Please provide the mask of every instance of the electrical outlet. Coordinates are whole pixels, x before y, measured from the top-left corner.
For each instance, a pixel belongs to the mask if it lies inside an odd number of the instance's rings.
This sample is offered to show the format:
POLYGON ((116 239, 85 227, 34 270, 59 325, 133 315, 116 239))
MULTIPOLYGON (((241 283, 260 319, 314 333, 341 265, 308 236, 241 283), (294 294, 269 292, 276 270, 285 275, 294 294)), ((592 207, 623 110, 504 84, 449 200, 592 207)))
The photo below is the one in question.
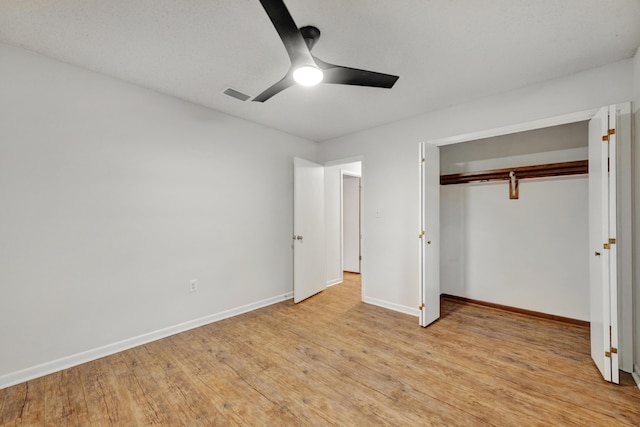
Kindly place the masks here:
POLYGON ((198 289, 198 283, 197 279, 191 279, 189 283, 189 291, 192 292, 196 292, 198 289))

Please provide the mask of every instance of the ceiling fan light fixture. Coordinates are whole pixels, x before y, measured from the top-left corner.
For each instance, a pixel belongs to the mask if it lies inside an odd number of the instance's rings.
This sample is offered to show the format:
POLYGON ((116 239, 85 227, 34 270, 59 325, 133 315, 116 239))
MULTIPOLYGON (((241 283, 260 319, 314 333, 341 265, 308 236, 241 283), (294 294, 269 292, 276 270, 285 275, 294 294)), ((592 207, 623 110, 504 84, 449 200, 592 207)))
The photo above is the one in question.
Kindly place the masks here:
POLYGON ((305 86, 312 86, 316 85, 322 81, 324 76, 322 70, 316 67, 312 66, 305 65, 298 68, 294 70, 293 75, 293 79, 299 84, 305 86))
POLYGON ((283 78, 265 90, 253 99, 254 102, 264 102, 286 89, 296 84, 311 86, 321 82, 325 83, 390 89, 398 79, 398 76, 354 68, 329 63, 312 56, 311 51, 318 40, 321 33, 317 27, 311 26, 298 27, 288 10, 283 0, 259 0, 279 36, 289 57, 291 65, 283 78))

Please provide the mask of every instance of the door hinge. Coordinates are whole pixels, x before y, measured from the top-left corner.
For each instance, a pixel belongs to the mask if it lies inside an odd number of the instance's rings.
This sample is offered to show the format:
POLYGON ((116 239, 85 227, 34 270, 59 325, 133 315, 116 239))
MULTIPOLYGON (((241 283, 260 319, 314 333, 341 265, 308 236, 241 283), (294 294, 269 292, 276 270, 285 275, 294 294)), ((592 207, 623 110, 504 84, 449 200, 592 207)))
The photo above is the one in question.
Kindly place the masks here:
POLYGON ((614 238, 610 238, 609 240, 609 244, 616 244, 616 239, 614 238))
MULTIPOLYGON (((610 354, 616 354, 618 353, 618 349, 613 347, 610 347, 610 354)), ((611 344, 612 338, 612 328, 613 327, 609 326, 609 338, 611 344)))
POLYGON ((603 246, 604 249, 610 249, 610 245, 608 243, 604 243, 603 246))
POLYGON ((609 141, 610 138, 609 137, 610 135, 614 135, 615 133, 615 129, 608 129, 608 134, 603 136, 602 137, 602 141, 609 141))
POLYGON ((423 311, 422 310, 424 309, 425 305, 423 302, 419 307, 419 310, 423 311))
POLYGON ((359 256, 359 260, 361 261, 362 260, 362 256, 359 256))
POLYGON ((425 235, 425 231, 423 230, 422 230, 418 237, 421 239, 423 239, 421 238, 425 235))
POLYGON ((611 353, 607 351, 605 353, 605 357, 609 358, 611 357, 611 353))

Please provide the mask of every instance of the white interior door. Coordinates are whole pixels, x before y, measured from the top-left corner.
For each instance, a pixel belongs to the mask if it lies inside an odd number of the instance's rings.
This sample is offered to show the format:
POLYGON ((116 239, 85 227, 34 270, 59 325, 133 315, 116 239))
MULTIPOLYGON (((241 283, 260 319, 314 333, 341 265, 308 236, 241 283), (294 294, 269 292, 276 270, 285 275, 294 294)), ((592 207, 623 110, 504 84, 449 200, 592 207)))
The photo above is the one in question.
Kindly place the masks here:
POLYGON ((616 174, 615 170, 616 160, 616 147, 615 134, 610 134, 609 129, 615 129, 615 106, 601 108, 589 123, 589 239, 591 251, 589 268, 590 302, 591 356, 606 381, 619 383, 617 344, 618 331, 617 324, 617 260, 615 248, 616 210, 616 174))
POLYGON ((423 142, 420 146, 420 157, 419 161, 420 167, 420 229, 419 233, 420 245, 420 272, 421 288, 420 325, 424 327, 437 320, 440 316, 440 288, 439 265, 439 242, 440 224, 439 220, 440 184, 440 170, 439 147, 423 142))
POLYGON ((293 229, 294 267, 294 302, 297 303, 321 291, 326 288, 325 273, 325 236, 324 183, 324 169, 322 165, 294 157, 294 225, 293 229))
POLYGON ((342 213, 343 271, 360 273, 360 178, 356 176, 351 176, 342 174, 343 186, 342 197, 343 199, 342 208, 342 213))

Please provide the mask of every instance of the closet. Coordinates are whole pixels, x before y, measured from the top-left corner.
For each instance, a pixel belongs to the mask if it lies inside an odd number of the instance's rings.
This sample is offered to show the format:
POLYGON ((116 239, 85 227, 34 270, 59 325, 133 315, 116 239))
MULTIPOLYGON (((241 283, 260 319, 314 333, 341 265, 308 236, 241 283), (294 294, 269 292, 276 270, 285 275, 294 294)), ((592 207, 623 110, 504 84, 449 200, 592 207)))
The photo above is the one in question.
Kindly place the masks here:
POLYGON ((506 127, 423 142, 420 147, 420 325, 426 326, 440 317, 437 296, 444 294, 547 314, 590 324, 591 357, 606 380, 618 383, 618 369, 632 372, 633 349, 631 277, 632 259, 631 228, 631 117, 629 102, 506 127))
POLYGON ((574 123, 440 147, 440 251, 441 293, 585 321, 589 320, 588 209, 588 128, 586 122, 574 123))

